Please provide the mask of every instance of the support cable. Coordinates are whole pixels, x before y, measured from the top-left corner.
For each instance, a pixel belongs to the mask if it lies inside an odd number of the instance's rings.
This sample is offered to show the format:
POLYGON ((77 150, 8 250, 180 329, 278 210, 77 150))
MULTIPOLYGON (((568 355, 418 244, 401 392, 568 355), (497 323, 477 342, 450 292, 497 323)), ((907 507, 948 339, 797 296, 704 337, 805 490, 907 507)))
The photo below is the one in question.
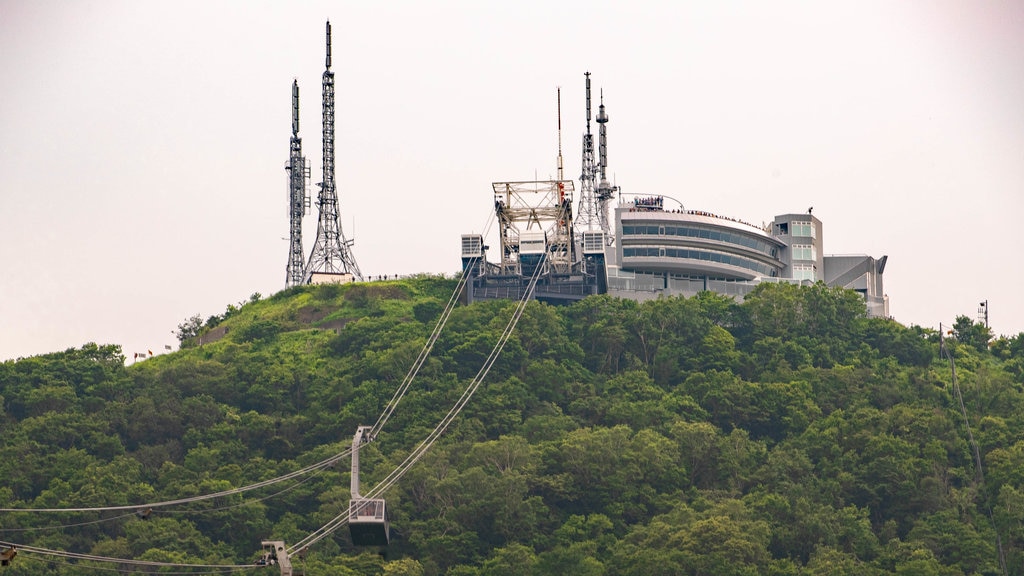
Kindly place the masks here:
MULTIPOLYGON (((403 381, 369 433, 369 441, 372 441, 388 421, 414 380, 430 353, 458 302, 459 297, 467 284, 472 270, 479 257, 474 257, 464 269, 457 285, 439 318, 431 334, 403 381)), ((484 236, 488 233, 495 219, 491 217, 485 227, 484 236)))
MULTIPOLYGON (((953 355, 945 345, 943 328, 940 323, 940 356, 944 355, 949 361, 951 372, 952 386, 960 408, 972 453, 975 461, 977 477, 980 489, 984 492, 985 484, 980 449, 974 438, 960 388, 958 383, 953 355)), ((984 504, 988 516, 996 535, 996 541, 1001 573, 1006 576, 1007 572, 1006 560, 999 532, 996 526, 992 509, 986 496, 984 504)))
MULTIPOLYGON (((459 414, 471 398, 496 361, 519 321, 531 297, 544 266, 538 264, 524 293, 514 308, 513 313, 498 341, 478 372, 466 387, 459 399, 433 431, 406 457, 404 461, 383 480, 366 494, 366 498, 377 498, 393 485, 421 459, 459 414)), ((346 510, 312 533, 304 539, 291 546, 288 550, 289 554, 310 547, 348 523, 348 511, 346 510)))
MULTIPOLYGON (((23 553, 57 557, 68 559, 120 564, 124 565, 166 568, 191 568, 211 570, 208 574, 218 574, 258 568, 258 566, 246 564, 242 565, 221 565, 178 563, 174 563, 113 558, 95 555, 68 552, 18 544, 4 541, 0 541, 0 546, 15 547, 19 553, 23 553)), ((197 572, 191 571, 178 573, 182 574, 193 574, 197 572)))
POLYGON ((156 508, 173 506, 238 494, 272 485, 304 475, 314 471, 322 470, 351 455, 351 447, 322 461, 282 476, 241 487, 209 494, 145 504, 98 507, 44 508, 0 508, 0 513, 13 513, 22 512, 39 513, 92 512, 134 510, 142 508, 156 508))
MULTIPOLYGON (((285 475, 241 487, 204 495, 199 495, 187 498, 132 505, 97 507, 57 508, 0 508, 0 513, 26 512, 45 513, 78 512, 95 512, 133 510, 144 508, 162 508, 239 494, 268 486, 299 477, 314 471, 319 471, 351 456, 351 446, 324 460, 285 475)), ((442 316, 409 373, 375 424, 373 432, 378 432, 388 420, 407 390, 432 348, 458 300, 458 296, 468 280, 468 274, 465 270, 458 285, 451 297, 442 316)), ((493 214, 485 226, 485 236, 489 231, 494 221, 493 214)), ((256 501, 261 501, 268 498, 263 498, 256 501)))

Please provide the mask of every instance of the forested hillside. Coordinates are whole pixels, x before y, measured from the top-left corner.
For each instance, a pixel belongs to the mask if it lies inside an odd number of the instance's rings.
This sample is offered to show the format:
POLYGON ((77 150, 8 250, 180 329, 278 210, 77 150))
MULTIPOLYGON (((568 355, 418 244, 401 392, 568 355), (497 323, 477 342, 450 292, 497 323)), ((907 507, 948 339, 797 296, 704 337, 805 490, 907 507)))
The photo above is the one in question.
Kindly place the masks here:
MULTIPOLYGON (((344 527, 294 560, 307 576, 372 575, 945 575, 1004 574, 1024 575, 1024 335, 990 340, 987 329, 962 316, 944 342, 956 361, 957 390, 936 331, 867 317, 856 292, 765 283, 741 304, 712 293, 640 303, 601 296, 559 309, 532 301, 487 378, 435 446, 385 495, 391 512, 393 544, 386 550, 354 548, 344 527)), ((224 314, 181 324, 182 350, 127 365, 118 346, 94 345, 0 364, 0 507, 39 509, 126 507, 103 512, 0 512, 0 541, 80 554, 176 564, 221 565, 254 564, 263 538, 296 543, 348 508, 349 459, 267 488, 149 509, 144 505, 221 492, 280 477, 345 451, 358 425, 373 424, 405 378, 456 286, 456 280, 423 277, 401 281, 300 287, 227 308, 224 314)), ((364 493, 392 472, 452 408, 496 344, 514 309, 514 302, 488 302, 456 307, 429 357, 378 438, 361 451, 364 493)), ((0 575, 109 575, 112 569, 142 573, 223 573, 209 569, 161 568, 73 560, 22 549, 0 575)), ((277 567, 255 567, 240 573, 278 574, 277 567)))

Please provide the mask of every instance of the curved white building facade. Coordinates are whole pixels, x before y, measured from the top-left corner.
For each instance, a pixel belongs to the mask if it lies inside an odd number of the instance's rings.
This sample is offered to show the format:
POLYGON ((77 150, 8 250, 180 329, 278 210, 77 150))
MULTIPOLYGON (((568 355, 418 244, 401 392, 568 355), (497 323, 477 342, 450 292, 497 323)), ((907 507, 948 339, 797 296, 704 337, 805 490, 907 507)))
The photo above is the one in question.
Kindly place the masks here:
POLYGON ((662 294, 692 295, 704 289, 735 296, 740 299, 763 281, 810 283, 823 280, 827 285, 856 290, 863 295, 870 316, 888 316, 888 300, 884 294, 882 280, 886 257, 877 260, 867 255, 841 256, 826 256, 823 251, 823 223, 809 213, 777 215, 771 225, 764 228, 730 218, 693 210, 665 210, 663 197, 648 197, 632 201, 617 208, 615 216, 616 242, 608 251, 608 292, 614 295, 636 299, 654 298, 662 294))

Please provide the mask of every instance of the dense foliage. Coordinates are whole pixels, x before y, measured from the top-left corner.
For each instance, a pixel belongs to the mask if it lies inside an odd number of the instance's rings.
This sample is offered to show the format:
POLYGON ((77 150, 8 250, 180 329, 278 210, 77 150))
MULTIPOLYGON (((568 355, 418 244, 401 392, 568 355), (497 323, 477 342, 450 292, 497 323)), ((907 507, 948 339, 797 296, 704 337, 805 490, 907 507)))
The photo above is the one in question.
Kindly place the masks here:
MULTIPOLYGON (((637 302, 601 296, 560 308, 532 302, 484 384, 438 444, 387 495, 395 532, 386 554, 352 548, 345 530, 319 543, 299 561, 308 575, 393 574, 426 575, 669 575, 1000 574, 1000 547, 1010 575, 1024 572, 1024 335, 991 340, 988 330, 962 316, 946 344, 954 356, 963 403, 984 469, 978 469, 947 360, 940 357, 938 332, 867 317, 858 294, 825 287, 764 284, 741 304, 715 294, 637 302)), ((94 345, 0 364, 0 508, 56 508, 137 505, 212 493, 274 478, 345 450, 357 426, 374 422, 410 368, 456 284, 451 279, 424 277, 396 282, 294 288, 242 304, 204 322, 197 316, 178 327, 183 350, 126 366, 119 347, 94 345)), ((145 520, 128 511, 100 513, 0 513, 0 540, 95 555, 194 564, 253 563, 262 538, 297 542, 345 509, 348 498, 348 464, 259 491, 156 510, 145 520)), ((512 313, 512 302, 486 302, 457 307, 426 364, 385 429, 362 453, 364 486, 371 487, 397 466, 450 409, 487 356, 512 313)), ((74 564, 26 553, 1 570, 3 574, 107 574, 110 566, 74 564)))

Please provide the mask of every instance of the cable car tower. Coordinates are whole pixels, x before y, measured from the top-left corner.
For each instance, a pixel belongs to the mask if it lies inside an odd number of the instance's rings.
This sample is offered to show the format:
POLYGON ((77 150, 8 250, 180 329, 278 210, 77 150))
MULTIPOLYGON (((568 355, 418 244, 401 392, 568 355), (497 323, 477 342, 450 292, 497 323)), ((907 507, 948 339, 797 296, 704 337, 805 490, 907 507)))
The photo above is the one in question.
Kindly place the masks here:
POLYGON ((359 448, 364 444, 372 440, 370 433, 372 426, 359 426, 353 438, 351 456, 352 460, 350 485, 351 497, 349 508, 349 527, 353 544, 359 546, 385 546, 389 544, 390 538, 390 528, 385 505, 385 500, 381 498, 364 498, 360 492, 359 448))
POLYGON ((307 183, 310 178, 310 171, 302 154, 302 142, 299 136, 299 88, 295 79, 292 86, 292 133, 289 160, 285 167, 289 175, 289 197, 290 241, 289 256, 286 271, 286 288, 302 284, 305 276, 304 253, 302 243, 302 218, 307 214, 310 207, 310 201, 307 191, 307 183))
POLYGON ((323 180, 319 185, 318 205, 319 217, 317 235, 315 243, 305 268, 304 283, 316 283, 362 281, 363 277, 350 250, 353 242, 345 238, 339 223, 335 180, 334 119, 335 115, 334 94, 334 74, 331 70, 331 26, 328 20, 326 27, 326 68, 323 74, 323 157, 322 164, 323 180))

